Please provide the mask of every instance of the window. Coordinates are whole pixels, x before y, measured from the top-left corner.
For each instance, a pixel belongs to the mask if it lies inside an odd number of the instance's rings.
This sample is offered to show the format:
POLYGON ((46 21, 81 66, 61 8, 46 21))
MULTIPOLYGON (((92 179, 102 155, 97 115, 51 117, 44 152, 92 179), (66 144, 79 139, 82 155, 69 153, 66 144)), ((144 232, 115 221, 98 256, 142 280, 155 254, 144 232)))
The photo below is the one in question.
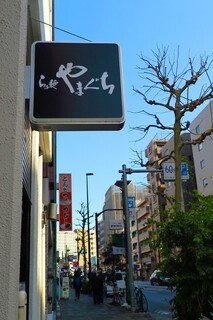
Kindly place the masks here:
POLYGON ((201 160, 200 162, 200 166, 202 170, 205 166, 205 160, 201 160))
POLYGON ((131 223, 132 228, 135 224, 135 220, 132 220, 131 223))
POLYGON ((134 262, 138 261, 138 255, 135 255, 134 258, 134 262))
POLYGON ((196 126, 195 130, 196 134, 200 134, 200 126, 198 126, 200 125, 196 126))
POLYGON ((136 237, 136 232, 135 230, 132 234, 132 238, 136 237))
POLYGON ((199 143, 201 144, 198 144, 198 149, 200 152, 203 148, 203 143, 199 143))
POLYGON ((133 246, 133 250, 137 249, 137 243, 134 243, 133 246))
POLYGON ((208 185, 208 181, 207 178, 204 178, 203 181, 203 187, 206 187, 208 185))

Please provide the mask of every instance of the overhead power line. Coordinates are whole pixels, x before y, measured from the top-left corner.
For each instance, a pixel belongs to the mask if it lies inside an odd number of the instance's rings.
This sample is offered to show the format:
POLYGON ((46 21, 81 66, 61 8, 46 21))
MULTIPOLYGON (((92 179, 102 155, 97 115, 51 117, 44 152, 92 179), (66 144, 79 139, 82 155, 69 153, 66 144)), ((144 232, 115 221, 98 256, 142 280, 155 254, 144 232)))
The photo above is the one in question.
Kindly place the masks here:
POLYGON ((31 19, 40 23, 42 23, 49 26, 54 29, 68 34, 80 39, 90 42, 92 42, 92 41, 88 39, 73 33, 58 27, 52 25, 43 21, 39 20, 36 19, 31 17, 31 19))

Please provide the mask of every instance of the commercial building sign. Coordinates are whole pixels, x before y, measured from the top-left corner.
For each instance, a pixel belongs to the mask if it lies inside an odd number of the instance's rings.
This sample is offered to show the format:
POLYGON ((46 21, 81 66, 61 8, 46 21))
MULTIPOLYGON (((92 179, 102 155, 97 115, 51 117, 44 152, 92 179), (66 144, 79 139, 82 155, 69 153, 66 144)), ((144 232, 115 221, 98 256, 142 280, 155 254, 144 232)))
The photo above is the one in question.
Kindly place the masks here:
POLYGON ((75 130, 118 130, 123 127, 125 119, 124 111, 123 92, 120 57, 120 48, 117 44, 109 43, 71 43, 49 42, 35 42, 32 46, 31 77, 30 118, 33 128, 37 130, 49 131, 66 130, 70 131, 75 130))
POLYGON ((124 226, 123 220, 110 220, 110 224, 109 229, 112 230, 121 230, 125 227, 124 226))
POLYGON ((71 174, 59 174, 59 203, 60 201, 59 208, 59 231, 72 231, 72 187, 71 174))

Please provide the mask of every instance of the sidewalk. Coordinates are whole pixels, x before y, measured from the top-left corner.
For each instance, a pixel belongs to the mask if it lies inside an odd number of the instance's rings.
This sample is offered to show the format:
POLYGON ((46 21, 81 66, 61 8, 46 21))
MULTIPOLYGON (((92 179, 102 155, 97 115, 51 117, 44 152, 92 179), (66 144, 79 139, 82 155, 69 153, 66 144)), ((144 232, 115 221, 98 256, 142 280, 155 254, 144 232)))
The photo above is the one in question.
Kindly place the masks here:
POLYGON ((93 298, 82 294, 79 301, 75 301, 74 294, 74 289, 70 289, 69 299, 64 300, 60 300, 58 303, 57 320, 69 320, 73 318, 76 319, 95 320, 102 319, 106 318, 110 320, 117 319, 127 320, 130 319, 139 319, 150 320, 154 319, 148 314, 150 313, 128 311, 123 307, 119 305, 113 305, 111 297, 104 298, 103 304, 93 304, 93 298))

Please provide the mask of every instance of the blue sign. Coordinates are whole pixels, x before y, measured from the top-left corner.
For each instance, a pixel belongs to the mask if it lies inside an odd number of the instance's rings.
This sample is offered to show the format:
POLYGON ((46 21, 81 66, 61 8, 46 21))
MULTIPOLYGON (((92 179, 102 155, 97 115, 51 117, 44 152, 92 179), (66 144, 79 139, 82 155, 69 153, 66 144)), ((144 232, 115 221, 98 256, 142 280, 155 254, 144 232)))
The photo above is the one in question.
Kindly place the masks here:
MULTIPOLYGON (((162 164, 163 170, 164 180, 167 181, 175 181, 175 163, 173 162, 166 162, 162 164)), ((189 178, 188 168, 188 164, 183 162, 181 164, 181 176, 182 180, 188 180, 189 178)))
POLYGON ((131 208, 135 208, 135 197, 133 196, 128 196, 128 208, 133 209, 131 208))
POLYGON ((181 177, 184 181, 184 179, 187 180, 189 179, 188 166, 188 164, 186 163, 181 163, 181 177))

